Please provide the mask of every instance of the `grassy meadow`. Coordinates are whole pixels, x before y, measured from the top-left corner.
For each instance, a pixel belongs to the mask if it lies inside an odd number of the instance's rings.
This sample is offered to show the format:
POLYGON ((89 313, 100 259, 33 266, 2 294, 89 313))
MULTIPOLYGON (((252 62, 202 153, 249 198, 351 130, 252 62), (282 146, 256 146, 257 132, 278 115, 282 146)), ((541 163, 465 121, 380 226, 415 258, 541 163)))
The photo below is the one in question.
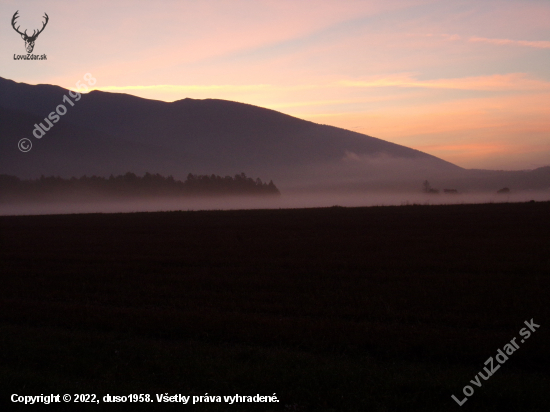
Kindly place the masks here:
MULTIPOLYGON (((109 407, 114 410, 285 411, 550 411, 550 202, 469 205, 301 209, 24 216, 0 216, 0 401, 15 411, 41 407, 10 404, 9 395, 71 394, 122 395, 134 394, 233 395, 276 395, 281 402, 250 404, 203 403, 194 405, 121 403, 109 407), (462 389, 483 369, 485 361, 508 343, 531 318, 540 326, 500 368, 460 407, 451 397, 463 398, 462 389)), ((101 404, 58 404, 49 410, 105 410, 101 404)))

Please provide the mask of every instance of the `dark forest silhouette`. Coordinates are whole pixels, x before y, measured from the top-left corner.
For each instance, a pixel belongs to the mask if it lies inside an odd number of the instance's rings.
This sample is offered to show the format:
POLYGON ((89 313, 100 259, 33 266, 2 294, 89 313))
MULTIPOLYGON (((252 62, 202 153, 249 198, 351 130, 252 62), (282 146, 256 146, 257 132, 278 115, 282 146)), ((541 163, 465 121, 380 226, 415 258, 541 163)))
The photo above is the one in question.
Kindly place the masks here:
POLYGON ((248 177, 243 173, 233 176, 203 175, 195 175, 190 173, 185 181, 176 180, 171 176, 165 177, 159 174, 146 173, 141 177, 129 172, 123 175, 106 177, 92 176, 73 177, 69 179, 54 176, 48 177, 42 176, 37 179, 23 180, 17 177, 8 175, 0 175, 0 201, 29 199, 38 200, 45 198, 90 195, 119 198, 130 197, 170 196, 223 195, 280 195, 279 190, 272 181, 265 183, 260 178, 255 179, 248 177))

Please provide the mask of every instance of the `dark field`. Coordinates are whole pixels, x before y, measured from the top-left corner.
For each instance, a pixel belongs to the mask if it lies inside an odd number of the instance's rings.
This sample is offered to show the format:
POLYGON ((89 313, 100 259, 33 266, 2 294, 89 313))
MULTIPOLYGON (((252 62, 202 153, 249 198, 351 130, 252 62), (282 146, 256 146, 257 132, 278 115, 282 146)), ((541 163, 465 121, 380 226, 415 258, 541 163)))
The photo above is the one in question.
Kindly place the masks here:
MULTIPOLYGON (((196 405, 164 404, 162 409, 214 411, 550 411, 550 307, 550 202, 511 204, 189 212, 0 217, 1 264, 0 331, 0 383, 2 403, 8 403, 12 392, 23 395, 93 393, 97 395, 157 394, 212 395, 277 395, 280 403, 248 404, 205 403, 196 405), (470 383, 487 359, 508 343, 531 318, 541 327, 479 388, 470 383), (471 385, 476 391, 461 408, 450 396, 463 400, 462 387, 471 385)), ((159 404, 119 403, 110 410, 159 410, 159 404)), ((106 410, 102 405, 57 404, 47 410, 106 410)), ((20 410, 35 410, 41 407, 20 405, 20 410)))

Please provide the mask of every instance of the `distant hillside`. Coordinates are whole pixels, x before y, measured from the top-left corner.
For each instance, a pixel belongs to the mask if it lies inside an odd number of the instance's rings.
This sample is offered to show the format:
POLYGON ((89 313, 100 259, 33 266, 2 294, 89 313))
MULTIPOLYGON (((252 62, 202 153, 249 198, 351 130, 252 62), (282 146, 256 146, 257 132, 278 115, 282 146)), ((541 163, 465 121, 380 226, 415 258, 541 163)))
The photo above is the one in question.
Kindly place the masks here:
POLYGON ((7 203, 17 201, 31 201, 81 199, 116 199, 166 196, 170 197, 179 196, 235 196, 246 195, 251 196, 280 195, 279 191, 273 182, 265 183, 259 179, 252 179, 243 173, 233 176, 199 175, 189 174, 185 181, 176 180, 172 176, 164 177, 160 175, 147 173, 142 177, 129 172, 123 175, 106 178, 96 176, 65 179, 53 176, 27 180, 22 180, 14 176, 0 175, 0 202, 7 203))
POLYGON ((550 189, 550 175, 546 169, 530 172, 508 172, 467 170, 425 153, 366 135, 335 127, 317 124, 267 109, 246 104, 214 99, 197 100, 185 99, 170 103, 145 99, 125 94, 94 91, 84 96, 72 106, 66 103, 67 111, 39 140, 33 136, 33 128, 43 122, 61 103, 69 91, 54 85, 30 85, 0 78, 0 173, 26 178, 35 178, 41 175, 71 176, 123 174, 130 169, 141 176, 149 170, 183 179, 191 172, 201 174, 232 175, 246 169, 251 175, 270 176, 284 189, 337 190, 401 190, 416 191, 425 179, 442 188, 446 187, 463 190, 496 190, 506 185, 513 189, 550 189), (27 154, 19 151, 17 145, 21 138, 29 138, 33 146, 27 154))
POLYGON ((84 96, 39 140, 32 136, 34 125, 41 123, 60 104, 67 90, 56 86, 46 85, 32 86, 0 78, 0 143, 1 155, 0 172, 29 178, 45 174, 66 176, 88 174, 108 175, 133 170, 139 174, 152 170, 182 178, 192 171, 199 173, 232 174, 244 169, 255 175, 269 175, 285 184, 300 182, 354 181, 361 180, 370 172, 369 160, 396 159, 405 161, 402 166, 407 172, 411 169, 434 170, 445 173, 460 171, 459 167, 422 152, 365 135, 334 127, 312 123, 271 110, 240 103, 211 99, 201 100, 185 99, 170 103, 144 99, 124 94, 92 92, 84 96), (19 153, 16 143, 24 136, 33 142, 33 149, 27 153, 19 153))

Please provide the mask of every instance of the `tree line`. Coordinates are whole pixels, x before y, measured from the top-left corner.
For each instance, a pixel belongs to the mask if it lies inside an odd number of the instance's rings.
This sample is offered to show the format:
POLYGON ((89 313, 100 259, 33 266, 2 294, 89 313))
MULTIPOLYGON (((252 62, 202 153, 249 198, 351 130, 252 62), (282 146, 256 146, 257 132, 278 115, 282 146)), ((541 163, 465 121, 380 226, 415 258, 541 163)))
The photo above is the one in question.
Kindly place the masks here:
POLYGON ((255 179, 248 177, 243 173, 234 176, 200 175, 189 173, 185 181, 176 180, 173 176, 165 177, 159 174, 146 173, 141 177, 129 172, 123 175, 106 177, 96 176, 83 176, 79 178, 73 177, 69 179, 53 176, 47 177, 43 175, 39 178, 24 180, 14 176, 6 175, 0 175, 0 199, 4 200, 12 198, 31 198, 50 197, 58 195, 75 195, 92 194, 113 197, 150 196, 209 195, 280 195, 279 190, 272 181, 264 182, 260 178, 255 179))

